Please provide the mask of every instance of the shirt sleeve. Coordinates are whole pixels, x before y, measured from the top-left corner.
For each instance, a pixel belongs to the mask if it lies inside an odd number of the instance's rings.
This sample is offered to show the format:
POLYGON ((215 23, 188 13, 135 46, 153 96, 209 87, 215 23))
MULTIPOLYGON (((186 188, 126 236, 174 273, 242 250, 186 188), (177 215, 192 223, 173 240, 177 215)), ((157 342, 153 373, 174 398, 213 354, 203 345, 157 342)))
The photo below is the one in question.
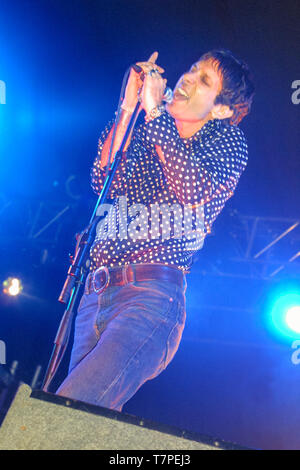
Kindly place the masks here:
MULTIPOLYGON (((98 150, 96 158, 94 160, 91 170, 91 185, 94 192, 99 195, 103 187, 105 180, 105 168, 101 169, 101 155, 104 143, 108 136, 110 131, 113 127, 114 121, 111 121, 102 133, 99 139, 98 144, 98 150)), ((125 195, 127 191, 126 163, 126 153, 124 152, 115 173, 108 195, 108 199, 113 199, 121 195, 125 195)))
POLYGON ((203 138, 189 139, 182 139, 174 129, 171 124, 160 116, 146 125, 145 132, 148 143, 155 146, 159 145, 163 152, 165 160, 163 171, 170 189, 174 191, 181 204, 203 205, 220 195, 224 201, 231 197, 240 177, 246 166, 248 152, 246 140, 243 133, 238 127, 229 125, 219 125, 211 132, 206 132, 203 138))

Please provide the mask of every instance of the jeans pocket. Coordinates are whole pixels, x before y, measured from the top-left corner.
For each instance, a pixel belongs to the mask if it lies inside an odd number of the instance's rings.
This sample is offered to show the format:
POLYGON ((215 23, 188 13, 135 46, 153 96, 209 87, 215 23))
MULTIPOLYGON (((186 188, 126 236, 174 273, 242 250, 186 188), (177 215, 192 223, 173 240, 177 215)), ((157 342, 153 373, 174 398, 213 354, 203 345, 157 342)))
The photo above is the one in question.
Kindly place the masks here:
POLYGON ((159 317, 163 322, 167 322, 174 314, 174 303, 177 297, 177 291, 174 287, 158 281, 139 281, 131 284, 130 288, 132 293, 131 296, 131 300, 138 305, 144 305, 148 311, 155 317, 159 317))

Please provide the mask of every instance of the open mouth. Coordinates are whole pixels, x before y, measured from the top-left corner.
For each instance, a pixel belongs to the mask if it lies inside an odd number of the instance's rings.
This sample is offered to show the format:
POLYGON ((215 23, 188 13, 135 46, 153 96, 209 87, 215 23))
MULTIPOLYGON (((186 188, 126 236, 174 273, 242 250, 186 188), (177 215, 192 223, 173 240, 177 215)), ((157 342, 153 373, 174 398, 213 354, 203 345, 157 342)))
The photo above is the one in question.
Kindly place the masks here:
POLYGON ((189 99, 189 97, 185 90, 183 88, 179 87, 177 88, 176 88, 173 95, 175 99, 180 100, 185 100, 189 99))

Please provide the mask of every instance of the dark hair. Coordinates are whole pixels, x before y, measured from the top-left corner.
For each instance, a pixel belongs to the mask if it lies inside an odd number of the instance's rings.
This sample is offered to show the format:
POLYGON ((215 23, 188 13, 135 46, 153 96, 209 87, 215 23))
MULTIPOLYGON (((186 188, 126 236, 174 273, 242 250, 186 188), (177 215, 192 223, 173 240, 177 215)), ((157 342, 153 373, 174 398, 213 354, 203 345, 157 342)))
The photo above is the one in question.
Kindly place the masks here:
POLYGON ((229 106, 234 111, 232 116, 227 120, 232 124, 237 125, 250 111, 254 93, 254 85, 251 79, 250 71, 246 63, 234 57, 230 50, 216 50, 216 49, 204 54, 200 57, 200 61, 207 60, 211 60, 213 64, 222 75, 223 81, 223 85, 221 91, 215 100, 215 104, 224 104, 229 106))

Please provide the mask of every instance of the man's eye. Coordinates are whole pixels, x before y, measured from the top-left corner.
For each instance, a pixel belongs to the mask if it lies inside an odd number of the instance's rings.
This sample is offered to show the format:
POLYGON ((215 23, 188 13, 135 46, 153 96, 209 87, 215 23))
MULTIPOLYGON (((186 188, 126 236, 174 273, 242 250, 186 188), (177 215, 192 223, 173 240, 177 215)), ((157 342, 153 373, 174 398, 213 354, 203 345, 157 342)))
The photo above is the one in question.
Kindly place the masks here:
POLYGON ((209 84, 206 78, 204 77, 202 77, 201 81, 207 86, 209 86, 209 84))

